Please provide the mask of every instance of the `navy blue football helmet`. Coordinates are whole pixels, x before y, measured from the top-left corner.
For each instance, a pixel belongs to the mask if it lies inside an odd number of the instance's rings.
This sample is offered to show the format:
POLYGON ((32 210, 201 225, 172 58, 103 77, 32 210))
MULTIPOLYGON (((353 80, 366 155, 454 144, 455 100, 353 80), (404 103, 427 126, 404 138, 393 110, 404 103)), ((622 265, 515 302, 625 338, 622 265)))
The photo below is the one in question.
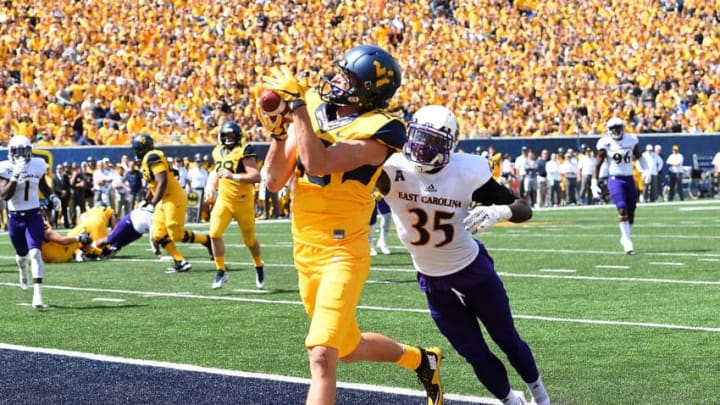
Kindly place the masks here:
POLYGON ((219 144, 223 145, 231 149, 235 147, 241 143, 242 135, 242 131, 239 125, 234 121, 226 121, 222 126, 219 132, 218 139, 219 144))
POLYGON ((385 108, 400 86, 402 81, 401 74, 401 67, 394 57, 380 47, 369 45, 361 45, 351 49, 341 58, 334 63, 335 67, 345 74, 355 79, 355 83, 346 90, 340 88, 327 77, 322 79, 320 90, 320 95, 323 100, 329 103, 346 106, 352 106, 364 111, 379 108, 385 108))
POLYGON ((138 161, 142 161, 145 155, 150 151, 154 149, 154 142, 151 136, 146 134, 139 134, 132 138, 132 148, 135 154, 138 161))

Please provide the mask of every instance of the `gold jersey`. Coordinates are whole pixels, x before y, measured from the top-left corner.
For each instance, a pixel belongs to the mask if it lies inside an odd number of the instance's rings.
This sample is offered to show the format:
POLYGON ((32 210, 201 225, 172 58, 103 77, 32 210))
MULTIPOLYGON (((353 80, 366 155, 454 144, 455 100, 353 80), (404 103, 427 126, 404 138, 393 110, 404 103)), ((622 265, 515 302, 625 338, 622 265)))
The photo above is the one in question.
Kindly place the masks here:
MULTIPOLYGON (((251 145, 243 145, 241 144, 232 149, 229 149, 223 145, 217 145, 212 152, 212 156, 214 163, 214 169, 217 173, 220 169, 226 169, 235 174, 245 172, 245 168, 242 162, 243 158, 256 158, 256 153, 254 149, 251 145)), ((255 190, 254 184, 237 182, 230 179, 224 178, 219 180, 218 200, 222 200, 228 202, 237 202, 241 201, 254 200, 255 190)))
POLYGON ((76 236, 83 232, 88 233, 94 241, 107 237, 111 223, 111 219, 114 213, 113 209, 109 207, 98 205, 86 211, 81 217, 81 219, 78 225, 68 232, 68 236, 76 236))
POLYGON ((56 242, 46 241, 42 241, 41 251, 43 262, 48 263, 64 263, 69 262, 74 258, 76 250, 80 248, 80 244, 76 243, 68 245, 63 245, 56 242))
MULTIPOLYGON (((301 241, 323 245, 331 245, 358 238, 368 238, 370 217, 376 204, 371 195, 380 173, 382 165, 375 166, 367 165, 345 172, 332 173, 321 177, 308 175, 298 157, 295 175, 295 183, 293 205, 293 234, 301 241)), ((337 119, 331 119, 331 107, 322 101, 316 92, 309 92, 306 96, 308 110, 314 131, 326 146, 345 140, 373 139, 386 145, 395 151, 400 151, 406 139, 405 125, 399 118, 378 110, 361 113, 337 119)))
POLYGON ((157 186, 155 176, 159 173, 166 172, 167 182, 167 186, 163 200, 177 198, 184 196, 184 192, 165 157, 164 153, 157 149, 153 149, 144 156, 141 166, 143 177, 151 191, 154 192, 157 186))
MULTIPOLYGON (((65 245, 44 239, 41 246, 41 255, 44 263, 62 263, 69 262, 74 258, 76 250, 80 248, 81 244, 78 242, 65 245)), ((44 222, 46 234, 52 228, 46 219, 44 222)))

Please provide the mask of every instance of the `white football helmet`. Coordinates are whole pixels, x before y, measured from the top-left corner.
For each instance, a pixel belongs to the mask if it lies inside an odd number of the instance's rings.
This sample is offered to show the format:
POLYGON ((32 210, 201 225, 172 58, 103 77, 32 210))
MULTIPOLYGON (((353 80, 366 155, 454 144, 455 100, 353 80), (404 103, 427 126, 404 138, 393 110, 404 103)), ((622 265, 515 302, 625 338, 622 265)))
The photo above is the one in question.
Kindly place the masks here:
POLYGON ((623 120, 617 117, 613 117, 608 121, 606 125, 608 132, 612 138, 616 140, 622 140, 624 133, 625 124, 623 120))
POLYGON ((423 107, 414 114, 408 125, 407 135, 408 139, 403 148, 403 154, 409 161, 413 163, 419 172, 425 172, 440 168, 448 164, 456 143, 458 134, 458 123, 454 114, 448 108, 438 105, 429 105, 423 107))
POLYGON ((20 135, 14 135, 10 140, 8 146, 8 158, 13 164, 20 158, 24 159, 27 162, 31 160, 32 154, 32 145, 30 141, 27 137, 20 135))

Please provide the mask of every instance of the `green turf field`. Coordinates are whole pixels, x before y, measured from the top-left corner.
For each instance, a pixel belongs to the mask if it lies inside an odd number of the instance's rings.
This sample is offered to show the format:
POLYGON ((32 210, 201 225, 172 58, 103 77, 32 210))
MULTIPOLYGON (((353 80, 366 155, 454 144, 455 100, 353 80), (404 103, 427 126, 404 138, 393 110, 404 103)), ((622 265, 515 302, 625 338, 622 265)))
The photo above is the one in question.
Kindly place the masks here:
MULTIPOLYGON (((614 207, 574 208, 536 211, 533 220, 523 225, 498 226, 482 236, 506 285, 519 331, 532 348, 554 404, 623 404, 627 403, 718 404, 717 389, 720 376, 720 201, 702 200, 680 204, 640 205, 633 234, 637 255, 623 255, 614 207)), ((116 258, 101 262, 46 265, 45 310, 30 309, 32 293, 18 288, 18 275, 7 233, 0 234, 0 343, 67 350, 300 377, 309 377, 303 342, 307 321, 299 301, 291 254, 288 222, 259 222, 258 233, 266 263, 267 291, 255 290, 253 265, 234 225, 226 235, 230 280, 222 290, 210 290, 215 268, 201 245, 180 245, 195 267, 184 274, 164 274, 170 263, 154 260, 145 238, 122 250, 116 258)), ((392 255, 373 257, 373 268, 358 313, 362 329, 384 333, 404 342, 442 347, 446 355, 442 373, 446 393, 488 397, 489 393, 476 381, 471 369, 440 336, 425 309, 424 296, 418 291, 410 260, 393 233, 391 241, 392 255)), ((339 366, 339 380, 421 390, 413 374, 386 364, 352 364, 339 366)), ((514 389, 525 388, 513 370, 509 370, 514 389)))

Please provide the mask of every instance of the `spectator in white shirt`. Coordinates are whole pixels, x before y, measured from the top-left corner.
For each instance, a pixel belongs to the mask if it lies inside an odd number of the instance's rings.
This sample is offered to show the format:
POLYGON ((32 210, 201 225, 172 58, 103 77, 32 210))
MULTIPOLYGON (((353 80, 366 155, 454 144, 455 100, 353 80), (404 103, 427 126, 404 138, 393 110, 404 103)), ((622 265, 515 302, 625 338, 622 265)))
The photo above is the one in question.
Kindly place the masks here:
POLYGON ((643 202, 651 202, 656 200, 659 194, 656 186, 658 183, 658 175, 657 156, 651 144, 646 145, 646 150, 641 157, 636 163, 636 167, 641 171, 644 188, 643 193, 643 202))
POLYGON ((550 193, 550 199, 549 204, 555 207, 559 206, 562 200, 561 189, 561 182, 560 159, 558 153, 552 153, 550 158, 546 164, 547 180, 550 193))
POLYGON ((102 159, 98 168, 94 171, 92 176, 93 178, 94 204, 98 202, 103 202, 107 207, 112 207, 111 193, 112 191, 112 184, 115 173, 108 157, 102 159))
POLYGON ((526 146, 521 146, 521 153, 516 159, 514 163, 514 174, 518 184, 518 196, 523 197, 525 193, 524 187, 525 175, 525 161, 527 158, 528 150, 526 146))
POLYGON ((577 204, 577 184, 578 162, 572 150, 568 149, 565 155, 565 161, 561 164, 560 169, 561 173, 565 175, 565 186, 566 204, 575 205, 577 204))
POLYGON ((677 193, 681 201, 684 200, 682 180, 683 180, 684 168, 684 157, 679 151, 679 145, 672 145, 672 153, 667 157, 666 163, 668 167, 669 181, 669 191, 668 200, 672 201, 677 193))
POLYGON ((583 204, 592 204, 593 202, 592 192, 590 188, 592 175, 594 171, 596 159, 592 154, 592 150, 588 145, 583 150, 583 156, 579 159, 578 164, 579 169, 577 175, 581 182, 580 193, 581 200, 583 204))
POLYGON ((661 154, 662 152, 662 146, 658 144, 654 146, 654 156, 657 173, 656 179, 654 185, 655 190, 657 190, 657 193, 655 201, 662 196, 664 183, 663 178, 662 170, 664 166, 664 160, 661 154))
POLYGON ((194 162, 188 170, 187 173, 187 180, 191 190, 199 195, 201 204, 200 215, 201 220, 206 217, 209 207, 204 197, 204 189, 208 179, 209 173, 205 165, 202 160, 201 156, 198 152, 194 158, 194 162))

